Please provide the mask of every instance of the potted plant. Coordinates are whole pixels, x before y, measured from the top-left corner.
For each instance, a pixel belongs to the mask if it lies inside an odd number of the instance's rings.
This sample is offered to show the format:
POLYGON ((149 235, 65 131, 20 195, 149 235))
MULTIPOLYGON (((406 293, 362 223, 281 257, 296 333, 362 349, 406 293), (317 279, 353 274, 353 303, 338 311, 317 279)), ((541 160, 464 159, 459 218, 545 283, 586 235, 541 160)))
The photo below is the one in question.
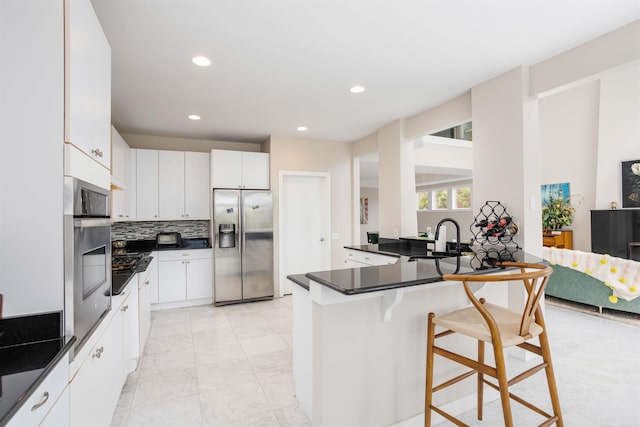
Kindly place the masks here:
POLYGON ((543 229, 547 231, 552 231, 559 230, 564 226, 572 225, 573 215, 575 211, 570 202, 569 197, 563 197, 562 191, 557 191, 550 194, 548 200, 544 201, 544 205, 542 211, 542 219, 543 229))

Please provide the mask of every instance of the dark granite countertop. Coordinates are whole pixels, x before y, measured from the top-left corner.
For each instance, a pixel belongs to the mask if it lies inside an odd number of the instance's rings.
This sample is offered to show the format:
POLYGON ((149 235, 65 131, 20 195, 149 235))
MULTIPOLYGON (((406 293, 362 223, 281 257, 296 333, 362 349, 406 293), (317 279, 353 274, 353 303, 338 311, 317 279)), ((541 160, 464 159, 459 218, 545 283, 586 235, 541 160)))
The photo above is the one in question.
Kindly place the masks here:
POLYGON ((287 280, 288 279, 307 290, 309 290, 310 285, 309 284, 310 279, 305 275, 307 274, 294 274, 296 275, 291 275, 287 276, 287 280))
MULTIPOLYGON (((151 252, 142 252, 143 257, 142 261, 136 263, 134 268, 125 270, 112 271, 112 295, 119 295, 122 291, 136 274, 146 271, 153 258, 154 257, 150 256, 151 252)), ((138 251, 136 254, 140 254, 138 251)))
MULTIPOLYGON (((400 262, 393 264, 307 273, 305 277, 344 294, 349 295, 414 286, 428 283, 441 282, 443 274, 486 274, 498 271, 499 267, 478 270, 472 267, 472 256, 457 256, 438 259, 421 259, 411 262, 400 262)), ((513 254, 515 261, 538 263, 545 262, 540 258, 520 251, 513 254)), ((308 289, 308 285, 303 282, 296 274, 287 278, 300 286, 308 289)))
MULTIPOLYGON (((378 244, 355 245, 345 246, 345 248, 380 254, 382 255, 398 257, 421 258, 427 257, 427 243, 434 243, 434 240, 430 240, 420 237, 403 237, 396 239, 380 238, 378 244)), ((455 242, 447 242, 447 250, 454 251, 456 246, 455 242)), ((468 244, 463 243, 461 249, 465 250, 469 249, 468 244)))
POLYGON ((199 238, 183 238, 180 247, 157 247, 156 240, 128 240, 123 252, 150 252, 154 251, 177 250, 200 249, 210 249, 211 247, 210 239, 206 237, 201 237, 199 238))
POLYGON ((75 336, 68 337, 63 335, 62 311, 49 313, 0 319, 0 384, 2 385, 0 397, 0 426, 7 424, 61 359, 71 348, 75 341, 75 336))

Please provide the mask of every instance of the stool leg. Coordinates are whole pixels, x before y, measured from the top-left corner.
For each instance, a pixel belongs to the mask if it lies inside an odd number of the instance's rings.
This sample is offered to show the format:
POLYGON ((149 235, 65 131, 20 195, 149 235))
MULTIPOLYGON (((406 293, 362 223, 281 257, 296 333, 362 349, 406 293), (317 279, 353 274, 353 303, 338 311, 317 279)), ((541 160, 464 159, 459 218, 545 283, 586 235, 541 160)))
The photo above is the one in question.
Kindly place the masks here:
POLYGON ((504 354, 502 346, 499 340, 494 340, 493 347, 497 373, 498 379, 497 377, 501 400, 505 427, 513 427, 513 423, 508 386, 508 381, 504 354))
POLYGON ((542 355, 543 361, 547 363, 547 367, 545 369, 550 396, 554 415, 558 416, 558 420, 555 424, 559 427, 563 427, 564 425, 560 407, 558 391, 555 378, 549 344, 545 328, 539 337, 540 346, 542 355))
POLYGON ((431 427, 431 411, 433 391, 433 368, 434 356, 433 349, 435 337, 434 335, 435 327, 433 321, 434 313, 429 313, 428 317, 427 340, 426 367, 425 403, 425 416, 424 427, 431 427))
MULTIPOLYGON (((483 399, 484 381, 483 379, 484 375, 479 370, 477 373, 477 419, 482 421, 483 415, 483 399)), ((484 347, 484 341, 478 339, 478 362, 484 364, 484 354, 485 356, 484 347)))

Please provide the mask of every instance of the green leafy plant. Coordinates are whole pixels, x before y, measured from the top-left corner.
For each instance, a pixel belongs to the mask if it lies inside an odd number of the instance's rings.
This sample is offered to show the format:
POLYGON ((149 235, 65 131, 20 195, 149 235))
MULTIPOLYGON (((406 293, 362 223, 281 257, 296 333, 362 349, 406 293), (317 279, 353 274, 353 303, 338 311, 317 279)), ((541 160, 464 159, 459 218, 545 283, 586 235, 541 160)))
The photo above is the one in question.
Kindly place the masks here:
POLYGON ((572 207, 570 202, 569 197, 564 198, 561 191, 557 191, 549 195, 549 198, 542 203, 544 203, 542 211, 542 222, 544 230, 558 230, 565 226, 571 225, 573 221, 573 215, 576 209, 572 207))

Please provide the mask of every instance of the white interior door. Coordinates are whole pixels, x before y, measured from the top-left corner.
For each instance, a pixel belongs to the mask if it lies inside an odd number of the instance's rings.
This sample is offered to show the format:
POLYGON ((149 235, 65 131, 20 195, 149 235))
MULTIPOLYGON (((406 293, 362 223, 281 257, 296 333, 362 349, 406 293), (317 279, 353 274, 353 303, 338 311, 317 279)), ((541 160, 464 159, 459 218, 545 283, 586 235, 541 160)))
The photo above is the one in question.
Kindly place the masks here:
POLYGON ((282 294, 290 294, 292 283, 286 279, 287 275, 326 270, 331 269, 331 232, 330 180, 329 173, 282 172, 280 183, 280 285, 282 294))

